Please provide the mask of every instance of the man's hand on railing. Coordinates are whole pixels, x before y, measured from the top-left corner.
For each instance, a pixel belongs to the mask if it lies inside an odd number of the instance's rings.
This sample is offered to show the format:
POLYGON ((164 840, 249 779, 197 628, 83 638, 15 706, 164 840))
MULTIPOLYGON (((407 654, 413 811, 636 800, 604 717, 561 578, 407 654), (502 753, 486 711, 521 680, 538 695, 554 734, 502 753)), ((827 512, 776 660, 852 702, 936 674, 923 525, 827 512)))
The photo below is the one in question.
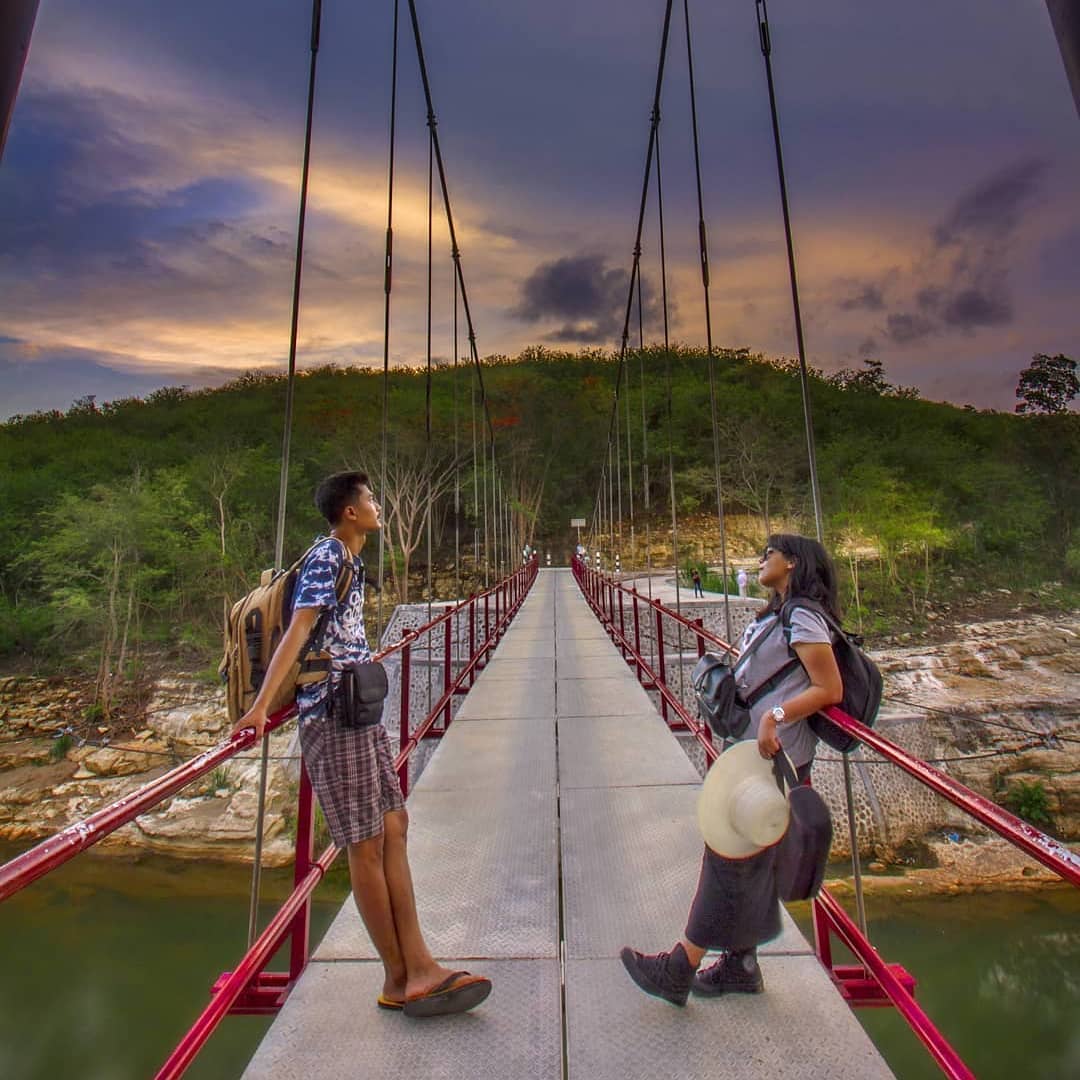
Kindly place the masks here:
POLYGON ((268 721, 266 707, 257 703, 237 721, 232 730, 231 736, 236 736, 243 728, 254 727, 257 740, 262 738, 268 721))

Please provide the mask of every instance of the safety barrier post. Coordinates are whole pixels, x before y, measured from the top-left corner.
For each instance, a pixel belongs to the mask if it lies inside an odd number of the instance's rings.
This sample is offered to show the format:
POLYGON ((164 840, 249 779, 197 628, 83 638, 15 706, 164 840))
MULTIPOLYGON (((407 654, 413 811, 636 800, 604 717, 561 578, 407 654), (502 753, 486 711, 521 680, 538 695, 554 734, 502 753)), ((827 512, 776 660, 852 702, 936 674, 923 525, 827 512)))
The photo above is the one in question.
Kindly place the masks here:
MULTIPOLYGON (((468 663, 471 665, 476 656, 476 603, 475 594, 470 594, 469 601, 469 654, 468 663)), ((469 682, 470 688, 475 685, 476 677, 476 671, 475 666, 470 668, 469 682)))
MULTIPOLYGON (((411 669, 411 642, 406 642, 402 648, 400 669, 401 673, 401 685, 399 697, 400 713, 400 723, 399 748, 404 748, 408 742, 409 738, 410 689, 411 669)), ((399 784, 403 797, 407 799, 409 787, 409 776, 408 759, 401 763, 398 770, 399 784)))
POLYGON ((619 622, 620 632, 619 646, 621 655, 625 660, 626 652, 626 648, 624 643, 626 631, 625 622, 625 609, 624 594, 622 588, 619 588, 618 593, 619 622))
POLYGON ((443 691, 446 698, 446 703, 444 712, 443 725, 444 730, 448 729, 451 723, 452 715, 451 705, 452 697, 450 692, 453 680, 452 663, 453 629, 451 620, 448 614, 445 622, 444 635, 444 654, 443 691))
POLYGON ((826 969, 831 971, 833 967, 829 924, 824 907, 819 900, 814 899, 811 904, 815 942, 815 951, 821 963, 826 969))
POLYGON ((490 639, 490 608, 489 604, 490 598, 490 592, 486 592, 484 596, 484 663, 478 666, 482 666, 486 665, 490 639))
POLYGON ((643 670, 641 664, 641 641, 639 607, 638 595, 635 588, 632 594, 632 603, 634 634, 634 651, 635 671, 639 682, 643 681, 643 670))
MULTIPOLYGON (((700 617, 694 620, 694 625, 699 629, 696 634, 697 646, 697 654, 699 658, 703 657, 706 651, 705 645, 704 628, 704 619, 700 617)), ((702 725, 704 734, 709 746, 713 746, 713 733, 706 723, 702 725)))
MULTIPOLYGON (((658 601, 654 601, 656 608, 655 628, 656 632, 656 642, 658 653, 658 685, 666 687, 667 683, 666 676, 666 661, 663 631, 663 611, 658 601)), ((669 722, 668 704, 667 699, 662 693, 660 697, 661 715, 665 722, 669 722)))
MULTIPOLYGON (((294 888, 298 887, 308 875, 313 863, 314 819, 312 786, 305 766, 301 757, 296 826, 296 835, 294 873, 294 888)), ((289 974, 290 982, 295 981, 303 971, 308 961, 310 938, 310 898, 308 898, 293 919, 290 931, 291 938, 289 974)))

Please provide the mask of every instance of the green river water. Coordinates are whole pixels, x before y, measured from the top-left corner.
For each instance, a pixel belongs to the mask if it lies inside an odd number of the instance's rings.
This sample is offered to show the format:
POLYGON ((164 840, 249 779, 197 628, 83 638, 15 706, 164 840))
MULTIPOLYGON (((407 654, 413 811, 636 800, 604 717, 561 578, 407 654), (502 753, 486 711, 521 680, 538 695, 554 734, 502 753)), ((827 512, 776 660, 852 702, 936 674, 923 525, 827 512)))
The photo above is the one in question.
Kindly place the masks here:
MULTIPOLYGON (((135 863, 109 858, 82 857, 0 906, 0 1076, 6 1080, 49 1080, 76 1076, 90 1080, 134 1080, 152 1075, 204 1006, 210 984, 242 955, 246 936, 248 871, 152 858, 135 863)), ((918 999, 978 1077, 1080 1078, 1080 890, 1057 888, 1041 892, 899 899, 868 898, 871 937, 885 959, 902 963, 919 979, 918 999)), ((219 1080, 238 1076, 271 1020, 259 1017, 227 1017, 187 1076, 219 1080)), ((940 1076, 928 1055, 893 1010, 875 1009, 857 1013, 899 1078, 940 1076)), ((321 887, 312 919, 315 940, 326 930, 345 893, 345 881, 335 867, 335 875, 321 887)), ((267 875, 262 926, 291 885, 289 872, 267 875)), ((806 926, 808 913, 797 905, 793 913, 806 926)), ((0 849, 0 861, 15 853, 0 849)))

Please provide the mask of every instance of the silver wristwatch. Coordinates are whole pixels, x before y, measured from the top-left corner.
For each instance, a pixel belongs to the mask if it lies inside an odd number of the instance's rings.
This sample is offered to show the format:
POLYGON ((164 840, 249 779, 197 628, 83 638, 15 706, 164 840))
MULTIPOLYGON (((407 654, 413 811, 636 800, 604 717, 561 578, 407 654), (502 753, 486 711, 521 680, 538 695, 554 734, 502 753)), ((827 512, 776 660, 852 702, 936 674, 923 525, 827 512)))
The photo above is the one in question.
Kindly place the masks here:
POLYGON ((786 720, 786 713, 782 706, 778 705, 771 709, 771 714, 778 725, 782 723, 786 720))

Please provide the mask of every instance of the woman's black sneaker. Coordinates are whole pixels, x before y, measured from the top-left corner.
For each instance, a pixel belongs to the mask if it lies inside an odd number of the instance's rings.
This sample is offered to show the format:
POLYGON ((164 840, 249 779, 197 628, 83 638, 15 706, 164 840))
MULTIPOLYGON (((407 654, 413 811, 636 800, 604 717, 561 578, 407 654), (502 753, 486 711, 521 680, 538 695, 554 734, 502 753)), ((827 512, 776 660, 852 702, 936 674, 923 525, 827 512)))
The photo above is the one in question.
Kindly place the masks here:
POLYGON ((762 975, 755 953, 751 952, 727 953, 708 968, 698 971, 692 982, 693 993, 702 996, 717 996, 727 993, 761 993, 764 988, 762 975))
POLYGON ((662 952, 654 955, 643 954, 628 947, 622 949, 620 955, 622 962, 633 981, 647 993, 661 998, 679 1006, 685 1006, 694 976, 694 970, 681 943, 677 943, 671 953, 662 952))

